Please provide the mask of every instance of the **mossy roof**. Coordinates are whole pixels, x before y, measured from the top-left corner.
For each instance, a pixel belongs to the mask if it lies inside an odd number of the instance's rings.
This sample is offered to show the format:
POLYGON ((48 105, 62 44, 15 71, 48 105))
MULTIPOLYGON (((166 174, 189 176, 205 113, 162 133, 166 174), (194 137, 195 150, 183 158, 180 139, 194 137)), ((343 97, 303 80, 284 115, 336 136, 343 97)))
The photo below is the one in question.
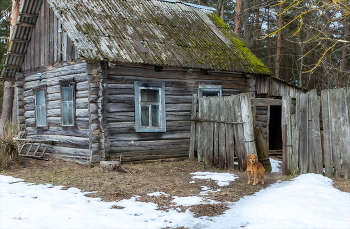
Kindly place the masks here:
POLYGON ((262 62, 251 52, 240 38, 234 34, 232 30, 208 8, 202 8, 176 1, 142 0, 81 0, 77 1, 67 0, 47 0, 60 20, 82 57, 92 60, 98 60, 115 61, 127 63, 138 63, 167 66, 176 66, 192 68, 200 68, 255 73, 269 74, 270 72, 262 62))

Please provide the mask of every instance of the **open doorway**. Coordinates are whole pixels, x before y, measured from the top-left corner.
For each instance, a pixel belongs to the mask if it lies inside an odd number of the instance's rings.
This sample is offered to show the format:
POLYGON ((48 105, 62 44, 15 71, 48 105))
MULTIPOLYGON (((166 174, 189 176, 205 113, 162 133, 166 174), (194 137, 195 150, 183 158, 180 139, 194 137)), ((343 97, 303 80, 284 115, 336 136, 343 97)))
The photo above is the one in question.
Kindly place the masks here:
POLYGON ((269 130, 269 149, 271 153, 275 153, 277 154, 282 153, 282 146, 283 148, 282 137, 281 123, 282 115, 282 107, 280 106, 270 106, 270 111, 269 130))

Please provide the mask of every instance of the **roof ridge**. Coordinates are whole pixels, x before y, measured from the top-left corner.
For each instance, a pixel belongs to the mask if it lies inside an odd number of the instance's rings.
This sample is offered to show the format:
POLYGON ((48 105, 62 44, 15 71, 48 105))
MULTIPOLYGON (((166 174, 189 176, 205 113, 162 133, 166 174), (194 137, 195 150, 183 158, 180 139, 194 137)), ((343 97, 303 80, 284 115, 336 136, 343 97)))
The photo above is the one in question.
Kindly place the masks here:
POLYGON ((212 11, 216 11, 217 9, 212 7, 201 5, 199 5, 191 3, 181 1, 171 0, 156 0, 159 1, 164 2, 175 3, 179 3, 189 6, 205 10, 212 11))

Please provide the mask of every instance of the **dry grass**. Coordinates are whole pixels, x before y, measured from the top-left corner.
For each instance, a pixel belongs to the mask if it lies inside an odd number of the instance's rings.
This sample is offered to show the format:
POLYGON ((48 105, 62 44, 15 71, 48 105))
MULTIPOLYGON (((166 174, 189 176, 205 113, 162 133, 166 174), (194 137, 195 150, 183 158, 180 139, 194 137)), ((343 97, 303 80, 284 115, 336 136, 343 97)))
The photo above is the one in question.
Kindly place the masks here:
POLYGON ((0 123, 0 169, 4 169, 12 164, 17 163, 19 162, 19 158, 17 150, 17 145, 13 138, 17 135, 17 130, 16 126, 11 123, 7 122, 8 123, 0 123))
MULTIPOLYGON (((66 188, 75 187, 87 192, 92 191, 98 191, 87 196, 102 198, 105 201, 116 201, 138 195, 138 201, 151 202, 158 204, 160 210, 167 210, 174 205, 172 196, 199 196, 201 191, 201 186, 205 186, 209 187, 213 190, 221 189, 221 191, 208 194, 208 198, 221 202, 220 204, 202 204, 189 207, 181 206, 179 208, 184 211, 189 208, 197 216, 211 216, 222 214, 227 208, 225 202, 232 202, 237 201, 244 196, 251 195, 260 190, 280 180, 289 180, 294 177, 273 173, 266 173, 265 185, 259 184, 255 186, 246 184, 246 176, 244 172, 222 170, 205 165, 196 161, 190 160, 167 162, 159 162, 140 164, 123 164, 123 167, 133 174, 120 171, 115 171, 102 173, 99 166, 91 167, 52 158, 48 161, 37 160, 35 159, 22 158, 22 163, 0 172, 0 174, 13 176, 19 178, 23 178, 26 182, 35 183, 49 183, 55 185, 62 185, 66 188), (196 183, 188 183, 193 180, 190 173, 199 171, 220 172, 226 172, 233 173, 239 177, 235 182, 231 182, 229 186, 218 186, 214 181, 195 179, 196 183), (146 194, 160 191, 165 192, 171 196, 148 196, 146 194)), ((335 180, 335 186, 345 191, 350 192, 349 182, 339 178, 335 180)), ((113 208, 120 208, 118 205, 113 208)))

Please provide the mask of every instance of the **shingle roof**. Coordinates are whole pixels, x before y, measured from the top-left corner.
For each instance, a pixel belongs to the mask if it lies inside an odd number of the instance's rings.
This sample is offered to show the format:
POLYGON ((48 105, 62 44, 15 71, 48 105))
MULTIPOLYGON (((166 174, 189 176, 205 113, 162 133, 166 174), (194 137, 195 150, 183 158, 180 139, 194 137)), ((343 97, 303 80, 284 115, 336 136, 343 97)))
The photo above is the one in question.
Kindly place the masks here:
POLYGON ((204 68, 255 73, 270 73, 261 61, 257 59, 240 39, 208 8, 201 8, 180 2, 170 1, 148 0, 81 0, 77 1, 65 0, 48 0, 56 15, 60 18, 70 37, 83 57, 88 59, 138 63, 175 66, 204 68))
MULTIPOLYGON (((270 74, 270 72, 265 66, 247 47, 237 35, 214 13, 212 8, 169 0, 164 1, 156 0, 81 0, 77 1, 67 0, 47 0, 51 7, 65 28, 67 33, 83 58, 94 60, 100 60, 157 65, 236 71, 240 72, 270 74)), ((16 69, 11 69, 18 71, 18 66, 22 64, 24 58, 12 60, 8 57, 6 61, 7 66, 15 65, 16 69)), ((41 0, 36 1, 23 1, 26 5, 36 2, 41 5, 41 0)), ((34 14, 38 14, 37 6, 34 14)))

